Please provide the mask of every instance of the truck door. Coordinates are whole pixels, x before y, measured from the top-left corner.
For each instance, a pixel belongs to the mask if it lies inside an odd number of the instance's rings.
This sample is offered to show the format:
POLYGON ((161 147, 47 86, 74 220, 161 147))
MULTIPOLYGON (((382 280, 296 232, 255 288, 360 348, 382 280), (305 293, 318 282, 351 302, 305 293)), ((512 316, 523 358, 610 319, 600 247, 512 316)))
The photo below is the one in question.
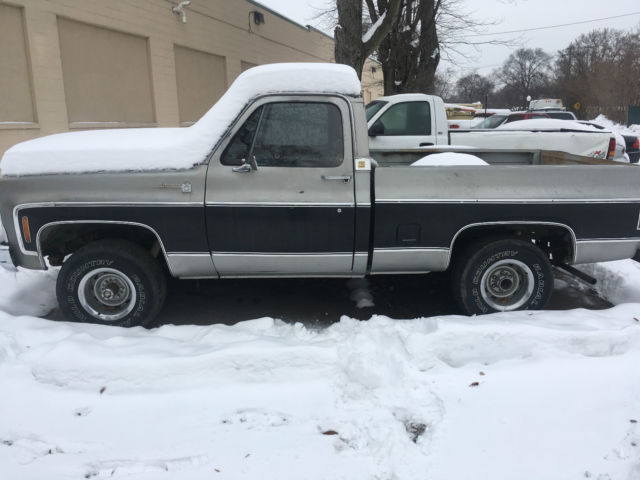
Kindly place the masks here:
POLYGON ((383 110, 373 122, 369 130, 370 135, 369 144, 371 150, 391 150, 410 149, 437 145, 436 134, 433 130, 432 112, 428 101, 408 101, 393 104, 383 110))
POLYGON ((214 263, 221 276, 296 276, 349 275, 353 267, 355 211, 351 122, 349 103, 343 98, 328 96, 268 96, 257 100, 243 113, 211 158, 207 176, 206 217, 209 245, 214 263))

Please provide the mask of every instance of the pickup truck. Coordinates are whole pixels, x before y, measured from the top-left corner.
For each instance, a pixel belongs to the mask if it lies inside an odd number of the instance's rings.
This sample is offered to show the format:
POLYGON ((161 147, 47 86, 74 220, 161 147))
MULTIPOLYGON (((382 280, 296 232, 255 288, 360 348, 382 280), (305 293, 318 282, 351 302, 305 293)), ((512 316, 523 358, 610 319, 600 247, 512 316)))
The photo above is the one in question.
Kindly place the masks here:
POLYGON ((632 258, 640 246, 640 169, 594 159, 569 158, 543 153, 530 159, 530 165, 518 162, 471 166, 379 166, 370 158, 368 132, 359 80, 353 70, 343 65, 285 64, 256 67, 240 75, 224 96, 200 121, 188 128, 136 129, 64 133, 20 143, 6 152, 0 164, 0 210, 14 264, 31 270, 60 266, 56 292, 61 310, 72 320, 124 326, 149 326, 165 300, 167 273, 177 278, 318 277, 358 277, 377 274, 407 274, 451 270, 453 292, 463 312, 470 314, 542 308, 553 292, 552 266, 632 258))
POLYGON ((534 149, 566 152, 571 154, 604 159, 613 159, 616 148, 616 139, 613 133, 605 131, 587 131, 568 128, 551 131, 503 130, 459 129, 449 129, 446 114, 445 105, 439 96, 421 94, 401 94, 377 99, 365 106, 370 136, 370 149, 374 152, 382 152, 433 146, 458 146, 510 150, 523 150, 534 149))

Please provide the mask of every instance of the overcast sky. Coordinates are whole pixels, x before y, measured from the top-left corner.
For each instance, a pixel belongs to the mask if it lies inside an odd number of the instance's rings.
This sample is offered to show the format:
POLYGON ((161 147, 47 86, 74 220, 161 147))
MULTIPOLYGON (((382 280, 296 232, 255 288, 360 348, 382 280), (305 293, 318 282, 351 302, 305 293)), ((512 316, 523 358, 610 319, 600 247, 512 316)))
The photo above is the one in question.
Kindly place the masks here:
MULTIPOLYGON (((492 20, 500 23, 485 28, 487 32, 499 32, 549 26, 635 13, 621 18, 608 19, 577 25, 526 32, 522 34, 523 46, 532 48, 539 47, 552 54, 565 47, 579 35, 597 28, 611 27, 622 29, 632 29, 640 26, 640 0, 463 0, 468 12, 477 20, 492 20)), ((326 5, 326 0, 258 0, 263 4, 304 25, 309 24, 317 27, 321 27, 313 17, 322 6, 326 5)), ((459 75, 475 70, 482 74, 487 74, 502 63, 515 47, 500 46, 481 46, 479 52, 469 51, 473 58, 457 67, 459 75)), ((476 37, 477 38, 501 38, 497 36, 476 37)), ((516 37, 516 34, 503 37, 516 37)))

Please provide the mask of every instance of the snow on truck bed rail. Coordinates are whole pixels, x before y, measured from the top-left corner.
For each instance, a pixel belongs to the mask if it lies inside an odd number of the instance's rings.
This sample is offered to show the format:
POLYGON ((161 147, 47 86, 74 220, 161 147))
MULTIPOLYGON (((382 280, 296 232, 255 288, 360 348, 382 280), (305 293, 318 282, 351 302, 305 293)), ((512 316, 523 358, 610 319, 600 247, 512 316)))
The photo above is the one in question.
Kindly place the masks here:
POLYGON ((4 176, 113 171, 143 171, 188 169, 203 161, 246 105, 255 97, 262 94, 279 93, 333 93, 355 96, 361 95, 361 85, 355 71, 350 67, 343 65, 315 63, 289 63, 255 67, 241 74, 222 97, 198 122, 187 128, 153 128, 86 131, 57 134, 20 143, 9 149, 2 159, 0 166, 4 176))

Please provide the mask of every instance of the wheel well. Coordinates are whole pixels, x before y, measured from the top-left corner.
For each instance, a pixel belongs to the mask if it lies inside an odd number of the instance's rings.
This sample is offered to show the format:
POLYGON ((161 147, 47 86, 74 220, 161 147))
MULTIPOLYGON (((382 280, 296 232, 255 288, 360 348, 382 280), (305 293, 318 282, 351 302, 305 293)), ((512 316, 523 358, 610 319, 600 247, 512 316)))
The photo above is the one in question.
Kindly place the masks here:
POLYGON ((128 224, 92 223, 63 223, 45 226, 39 231, 37 236, 39 249, 42 257, 48 256, 51 265, 61 265, 65 257, 73 253, 82 247, 94 241, 106 239, 115 239, 126 240, 136 244, 148 251, 166 267, 166 260, 160 240, 155 232, 145 226, 128 224))
POLYGON ((570 228, 562 225, 534 224, 501 224, 499 225, 482 225, 469 227, 463 230, 455 237, 452 247, 451 254, 452 258, 464 250, 471 244, 479 240, 490 237, 501 238, 515 238, 532 242, 546 254, 552 263, 571 263, 575 253, 575 237, 570 228))

